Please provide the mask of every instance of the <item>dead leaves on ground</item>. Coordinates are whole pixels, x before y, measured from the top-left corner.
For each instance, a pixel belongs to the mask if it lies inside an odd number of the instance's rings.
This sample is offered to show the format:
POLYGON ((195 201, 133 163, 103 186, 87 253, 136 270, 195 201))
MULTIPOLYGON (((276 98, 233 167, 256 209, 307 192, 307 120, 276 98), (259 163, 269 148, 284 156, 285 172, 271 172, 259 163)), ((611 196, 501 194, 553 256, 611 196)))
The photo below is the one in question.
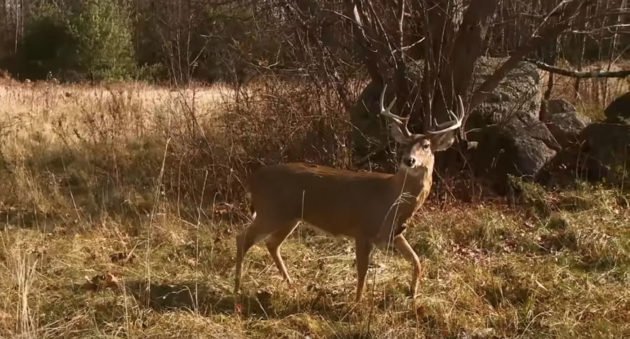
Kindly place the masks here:
MULTIPOLYGON (((118 276, 110 272, 99 274, 92 277, 86 276, 85 277, 86 282, 81 286, 85 290, 95 292, 109 289, 114 290, 122 289, 122 285, 118 276)), ((123 266, 126 264, 133 264, 136 257, 134 253, 135 246, 129 253, 121 252, 114 253, 109 256, 112 263, 123 266)))
POLYGON ((121 252, 115 253, 110 255, 111 262, 123 265, 128 264, 126 263, 132 264, 136 257, 133 253, 133 251, 132 251, 127 254, 123 253, 125 252, 121 252))
POLYGON ((122 288, 119 278, 115 275, 109 272, 108 273, 97 275, 91 278, 85 276, 86 281, 82 287, 86 290, 95 292, 108 289, 116 290, 122 288))

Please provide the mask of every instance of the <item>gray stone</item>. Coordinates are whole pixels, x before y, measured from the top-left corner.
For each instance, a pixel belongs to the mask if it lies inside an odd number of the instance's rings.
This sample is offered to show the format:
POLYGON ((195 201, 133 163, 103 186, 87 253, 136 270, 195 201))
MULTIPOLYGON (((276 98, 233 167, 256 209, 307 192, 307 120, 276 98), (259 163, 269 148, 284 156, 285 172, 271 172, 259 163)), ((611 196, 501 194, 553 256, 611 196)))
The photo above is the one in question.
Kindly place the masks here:
POLYGON ((559 113, 575 112, 577 111, 576 107, 565 99, 550 99, 545 104, 545 113, 551 115, 559 113))
MULTIPOLYGON (((522 62, 502 80, 497 88, 487 97, 485 101, 477 107, 470 113, 469 124, 472 128, 479 127, 502 122, 511 115, 518 111, 529 115, 537 119, 539 118, 542 96, 540 88, 541 80, 537 68, 533 64, 526 62, 522 62)), ((475 75, 473 84, 473 88, 477 87, 493 74, 496 69, 506 60, 502 58, 480 58, 475 67, 475 75)))
POLYGON ((505 123, 489 127, 472 136, 471 139, 479 143, 473 155, 473 164, 478 175, 491 178, 499 192, 504 192, 507 187, 507 179, 508 175, 533 179, 537 176, 540 170, 560 151, 561 147, 543 122, 538 120, 527 112, 515 112, 505 123))
POLYGON ((610 182, 615 183, 620 183, 629 179, 628 174, 630 170, 630 125, 623 124, 601 123, 595 123, 588 126, 581 134, 581 138, 584 142, 583 152, 582 157, 586 157, 586 165, 590 179, 598 180, 605 179, 610 182))
MULTIPOLYGON (((467 129, 481 127, 506 121, 513 112, 520 112, 528 115, 537 120, 539 116, 541 100, 540 78, 537 68, 530 63, 522 62, 503 79, 497 88, 487 97, 485 101, 469 114, 467 129)), ((374 83, 370 83, 363 91, 351 112, 351 122, 355 128, 352 135, 355 159, 364 159, 386 142, 387 138, 387 130, 382 119, 377 118, 378 111, 378 103, 381 87, 374 83)), ((476 88, 496 70, 506 59, 482 57, 477 61, 474 72, 472 88, 476 88)), ((408 68, 408 79, 410 89, 417 85, 421 79, 423 63, 409 63, 408 68)), ((373 156, 369 158, 377 162, 382 162, 382 158, 378 156, 373 156)), ((391 100, 391 93, 387 93, 387 98, 391 100)))
POLYGON ((564 99, 555 99, 553 100, 549 100, 545 105, 544 114, 541 118, 546 124, 549 130, 560 144, 564 147, 566 147, 577 142, 581 131, 591 123, 591 119, 579 113, 573 105, 564 99))
POLYGON ((605 113, 606 117, 606 122, 613 123, 622 123, 630 126, 630 91, 614 100, 606 109, 604 113, 605 113))
POLYGON ((586 128, 590 122, 589 118, 583 116, 577 112, 569 112, 565 113, 557 113, 550 116, 547 122, 547 126, 551 132, 561 145, 567 146, 578 141, 578 137, 582 130, 586 128))

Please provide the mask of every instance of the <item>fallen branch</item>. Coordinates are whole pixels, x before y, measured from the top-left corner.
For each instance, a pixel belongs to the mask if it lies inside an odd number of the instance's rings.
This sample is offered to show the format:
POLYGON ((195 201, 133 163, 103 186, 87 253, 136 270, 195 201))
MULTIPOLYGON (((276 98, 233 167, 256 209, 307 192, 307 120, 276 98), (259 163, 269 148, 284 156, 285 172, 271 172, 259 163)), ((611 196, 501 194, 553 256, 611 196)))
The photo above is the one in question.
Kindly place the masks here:
POLYGON ((610 71, 581 71, 571 70, 565 69, 551 65, 545 63, 537 60, 529 59, 525 60, 535 65, 540 69, 552 73, 575 78, 624 78, 630 76, 630 70, 610 71))

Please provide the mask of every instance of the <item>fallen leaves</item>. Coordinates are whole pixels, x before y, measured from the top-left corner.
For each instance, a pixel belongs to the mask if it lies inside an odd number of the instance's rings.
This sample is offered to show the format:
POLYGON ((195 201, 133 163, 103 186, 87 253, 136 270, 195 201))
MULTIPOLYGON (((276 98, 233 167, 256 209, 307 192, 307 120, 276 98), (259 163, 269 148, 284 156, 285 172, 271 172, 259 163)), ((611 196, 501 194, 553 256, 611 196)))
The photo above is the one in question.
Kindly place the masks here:
POLYGON ((123 253, 125 252, 121 252, 115 253, 110 255, 111 262, 123 265, 128 264, 126 263, 132 264, 136 257, 133 253, 133 251, 132 251, 127 254, 123 253))
MULTIPOLYGON (((90 278, 89 276, 85 276, 85 283, 81 286, 84 290, 96 292, 109 289, 114 290, 122 289, 123 287, 118 276, 115 274, 108 271, 108 272, 96 275, 90 278)), ((123 266, 127 264, 133 264, 136 257, 134 253, 137 245, 129 251, 118 252, 110 254, 109 257, 112 263, 123 266)), ((99 256, 90 248, 85 248, 85 250, 89 256, 89 260, 93 261, 97 260, 99 256)))
POLYGON ((244 315, 244 307, 242 303, 235 303, 234 306, 234 313, 240 316, 244 315))
POLYGON ((82 287, 86 290, 94 292, 107 289, 120 289, 122 286, 118 277, 113 274, 109 272, 108 273, 97 275, 91 278, 85 276, 86 281, 82 287))
POLYGON ((213 206, 213 212, 216 216, 223 217, 236 214, 239 210, 238 207, 233 204, 227 203, 218 203, 213 206))

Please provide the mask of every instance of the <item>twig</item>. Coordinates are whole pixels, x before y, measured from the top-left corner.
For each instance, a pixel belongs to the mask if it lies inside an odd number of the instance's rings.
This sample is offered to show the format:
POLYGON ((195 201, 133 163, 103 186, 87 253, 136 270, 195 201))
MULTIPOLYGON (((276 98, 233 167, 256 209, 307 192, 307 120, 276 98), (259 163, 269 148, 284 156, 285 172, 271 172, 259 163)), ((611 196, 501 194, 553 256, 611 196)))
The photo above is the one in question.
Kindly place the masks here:
POLYGON ((630 70, 612 71, 582 71, 572 70, 561 68, 556 66, 550 65, 541 61, 530 59, 525 59, 526 61, 531 63, 535 65, 540 69, 548 72, 565 76, 570 77, 582 79, 585 78, 624 78, 630 76, 630 70))

